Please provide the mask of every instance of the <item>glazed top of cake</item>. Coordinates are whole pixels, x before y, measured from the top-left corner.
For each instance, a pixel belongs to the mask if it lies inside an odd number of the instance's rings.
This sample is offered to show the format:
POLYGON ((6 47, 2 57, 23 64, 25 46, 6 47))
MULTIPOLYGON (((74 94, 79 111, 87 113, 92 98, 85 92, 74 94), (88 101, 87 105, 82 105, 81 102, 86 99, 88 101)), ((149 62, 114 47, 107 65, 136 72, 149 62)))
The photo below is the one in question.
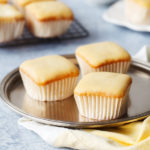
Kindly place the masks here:
POLYGON ((0 20, 4 20, 9 21, 16 19, 14 20, 23 20, 24 18, 22 14, 22 13, 19 12, 14 6, 7 4, 0 4, 0 20))
POLYGON ((114 73, 106 72, 94 72, 86 75, 80 80, 77 86, 74 91, 75 94, 78 95, 82 96, 87 95, 92 95, 105 96, 118 97, 123 97, 125 94, 128 88, 132 81, 130 76, 129 76, 125 74, 114 73))
POLYGON ((36 83, 40 85, 44 85, 53 81, 60 80, 64 78, 70 77, 77 76, 79 75, 79 71, 77 67, 70 61, 64 57, 56 55, 52 55, 50 56, 46 56, 38 58, 32 60, 28 60, 21 64, 20 69, 20 71, 24 73, 36 83))
POLYGON ((57 20, 73 20, 73 14, 71 10, 71 9, 61 2, 55 1, 42 1, 40 2, 32 3, 26 6, 26 12, 31 14, 33 16, 38 20, 40 21, 57 20))
POLYGON ((4 3, 3 4, 7 3, 7 0, 0 0, 0 3, 4 3))
POLYGON ((133 1, 142 6, 148 8, 150 8, 150 0, 133 0, 133 1))
MULTIPOLYGON (((16 4, 19 6, 24 7, 29 4, 33 2, 44 1, 51 1, 49 0, 13 0, 15 3, 16 4)), ((54 1, 56 0, 52 0, 54 1)))
POLYGON ((85 61, 92 67, 94 68, 110 63, 121 61, 130 61, 131 59, 131 58, 128 52, 117 44, 112 42, 103 42, 99 43, 96 43, 83 46, 79 47, 76 51, 76 55, 80 57, 85 61))

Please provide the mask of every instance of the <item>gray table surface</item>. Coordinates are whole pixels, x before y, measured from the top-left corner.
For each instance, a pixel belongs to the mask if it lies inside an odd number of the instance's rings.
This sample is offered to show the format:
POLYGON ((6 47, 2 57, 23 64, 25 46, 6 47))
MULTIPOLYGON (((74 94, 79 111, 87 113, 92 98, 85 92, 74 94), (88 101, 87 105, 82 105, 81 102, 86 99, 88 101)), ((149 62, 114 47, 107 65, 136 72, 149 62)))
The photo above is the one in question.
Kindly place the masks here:
MULTIPOLYGON (((116 26, 108 23, 103 20, 101 16, 105 10, 106 11, 107 7, 94 7, 86 3, 86 0, 64 0, 64 2, 68 4, 74 12, 76 17, 89 32, 90 36, 86 38, 62 42, 53 44, 35 45, 5 48, 0 48, 0 80, 10 71, 18 66, 25 60, 45 55, 54 54, 71 54, 75 51, 78 46, 83 44, 101 41, 112 41, 116 42, 121 45, 128 50, 131 55, 133 55, 144 45, 150 44, 150 37, 149 33, 143 33, 133 31, 126 28, 116 26)), ((17 121, 21 116, 15 113, 10 110, 0 101, 0 150, 46 150, 50 149, 54 150, 57 149, 47 144, 38 136, 34 133, 30 131, 25 129, 17 124, 17 121)))

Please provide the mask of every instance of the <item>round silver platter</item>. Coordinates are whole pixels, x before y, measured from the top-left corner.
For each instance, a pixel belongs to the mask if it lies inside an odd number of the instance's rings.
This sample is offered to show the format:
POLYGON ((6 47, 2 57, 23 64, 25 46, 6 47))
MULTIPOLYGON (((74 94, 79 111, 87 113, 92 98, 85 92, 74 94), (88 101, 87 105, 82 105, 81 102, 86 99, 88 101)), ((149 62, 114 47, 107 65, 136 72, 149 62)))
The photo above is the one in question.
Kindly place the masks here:
MULTIPOLYGON (((92 120, 82 117, 79 113, 73 96, 61 101, 53 102, 42 102, 34 100, 27 96, 19 73, 18 68, 9 73, 3 80, 1 83, 0 90, 1 97, 3 102, 7 104, 11 109, 24 116, 36 121, 47 124, 52 125, 64 127, 75 128, 96 128, 110 126, 117 126, 122 124, 131 122, 142 119, 150 115, 150 65, 140 62, 136 60, 132 60, 132 62, 128 72, 128 74, 132 77, 133 81, 131 89, 128 97, 129 101, 127 111, 127 113, 121 118, 109 121, 102 121, 92 120)), ((77 65, 77 62, 74 55, 64 55, 69 59, 77 65)))

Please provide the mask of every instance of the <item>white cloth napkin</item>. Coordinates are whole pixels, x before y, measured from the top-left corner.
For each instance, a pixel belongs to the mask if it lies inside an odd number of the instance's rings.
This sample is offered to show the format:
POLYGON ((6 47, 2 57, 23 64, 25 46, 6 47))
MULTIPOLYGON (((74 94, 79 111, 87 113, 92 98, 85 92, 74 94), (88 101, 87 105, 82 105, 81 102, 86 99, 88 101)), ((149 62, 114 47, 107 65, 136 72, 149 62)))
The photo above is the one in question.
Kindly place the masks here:
POLYGON ((145 62, 150 62, 150 46, 146 46, 146 45, 142 47, 135 55, 135 56, 132 57, 135 58, 139 60, 141 60, 145 62))
MULTIPOLYGON (((109 139, 99 136, 91 134, 90 133, 85 131, 86 130, 74 130, 65 128, 57 127, 52 126, 39 123, 28 119, 23 117, 18 120, 18 123, 24 127, 35 132, 36 133, 46 142, 51 145, 57 147, 66 147, 78 149, 88 149, 86 150, 92 149, 97 150, 95 149, 102 150, 130 150, 135 148, 131 146, 127 147, 126 148, 119 144, 113 140, 109 139)), ((132 58, 135 58, 146 62, 149 60, 150 56, 150 48, 149 46, 145 46, 132 58)))

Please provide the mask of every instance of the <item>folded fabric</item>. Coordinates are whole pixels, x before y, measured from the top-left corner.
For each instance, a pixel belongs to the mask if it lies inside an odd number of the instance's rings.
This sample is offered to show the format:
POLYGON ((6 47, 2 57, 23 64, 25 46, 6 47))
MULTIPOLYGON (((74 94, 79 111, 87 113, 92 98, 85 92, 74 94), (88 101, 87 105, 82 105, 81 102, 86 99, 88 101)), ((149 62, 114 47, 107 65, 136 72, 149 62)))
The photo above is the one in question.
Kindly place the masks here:
MULTIPOLYGON (((48 143, 56 147, 67 147, 76 149, 89 150, 150 150, 150 117, 149 117, 143 121, 134 122, 132 123, 113 128, 100 129, 96 129, 76 130, 52 126, 43 124, 24 118, 19 119, 18 123, 24 127, 35 132, 36 133, 48 143)), ((145 46, 136 54, 134 58, 140 59, 144 61, 148 61, 150 57, 150 47, 145 46)))
POLYGON ((145 61, 146 62, 150 62, 150 46, 145 46, 147 45, 144 46, 137 52, 135 56, 132 57, 135 58, 139 60, 145 61))
POLYGON ((100 130, 89 129, 91 130, 75 130, 58 127, 55 127, 38 123, 34 121, 24 118, 19 119, 19 124, 23 126, 28 129, 33 131, 43 138, 47 143, 52 145, 56 147, 67 147, 76 149, 93 150, 149 150, 150 148, 150 117, 149 117, 143 121, 140 121, 120 126, 116 128, 109 128, 100 130))

